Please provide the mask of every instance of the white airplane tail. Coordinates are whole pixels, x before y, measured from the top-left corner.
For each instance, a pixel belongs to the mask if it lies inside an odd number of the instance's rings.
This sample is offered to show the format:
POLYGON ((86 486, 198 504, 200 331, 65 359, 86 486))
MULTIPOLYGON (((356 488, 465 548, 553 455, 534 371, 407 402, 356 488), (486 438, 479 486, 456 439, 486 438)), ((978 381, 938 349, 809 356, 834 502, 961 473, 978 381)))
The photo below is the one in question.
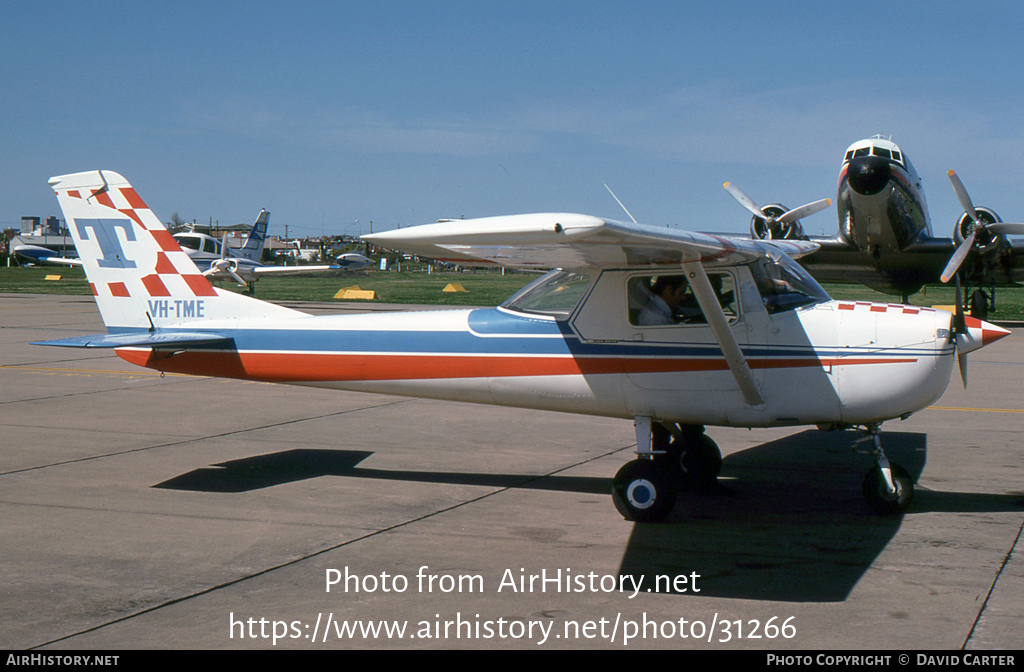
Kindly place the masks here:
POLYGON ((238 255, 246 259, 259 263, 261 260, 265 242, 270 213, 264 209, 260 212, 256 221, 250 231, 243 246, 237 250, 238 255))
POLYGON ((109 331, 177 325, 200 321, 225 320, 253 317, 299 317, 302 313, 213 287, 123 176, 111 171, 91 171, 50 178, 49 183, 55 191, 91 286, 103 320, 109 331))

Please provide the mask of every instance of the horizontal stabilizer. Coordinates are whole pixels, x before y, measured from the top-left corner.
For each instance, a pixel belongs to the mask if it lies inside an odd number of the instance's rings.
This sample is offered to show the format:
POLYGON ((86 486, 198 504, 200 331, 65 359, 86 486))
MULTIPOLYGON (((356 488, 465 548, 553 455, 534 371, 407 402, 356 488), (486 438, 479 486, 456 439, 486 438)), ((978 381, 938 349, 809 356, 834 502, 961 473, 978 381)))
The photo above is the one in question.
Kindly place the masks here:
POLYGON ((100 334, 47 341, 34 342, 33 345, 85 348, 155 347, 196 347, 219 343, 227 343, 231 341, 230 337, 212 333, 169 331, 164 331, 109 334, 100 334))

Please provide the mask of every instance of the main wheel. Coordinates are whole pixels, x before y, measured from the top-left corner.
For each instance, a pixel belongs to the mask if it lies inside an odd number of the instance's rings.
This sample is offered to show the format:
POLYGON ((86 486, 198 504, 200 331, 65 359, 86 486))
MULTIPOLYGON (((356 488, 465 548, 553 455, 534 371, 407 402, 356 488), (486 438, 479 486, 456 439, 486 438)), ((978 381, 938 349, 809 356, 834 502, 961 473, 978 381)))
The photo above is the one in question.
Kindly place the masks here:
POLYGON ((625 464, 614 477, 612 488, 613 503, 625 519, 637 522, 656 522, 662 520, 673 508, 676 496, 676 488, 666 476, 661 464, 649 459, 637 459, 625 464))
POLYGON ((865 475, 862 486, 862 493, 869 506, 877 513, 885 515, 903 512, 913 498, 914 488, 913 482, 908 472, 900 465, 891 462, 890 467, 893 484, 896 490, 894 494, 889 493, 882 473, 879 467, 874 468, 865 475))
POLYGON ((722 458, 720 450, 715 442, 704 434, 688 437, 679 460, 685 483, 698 488, 706 487, 714 484, 722 468, 722 458))

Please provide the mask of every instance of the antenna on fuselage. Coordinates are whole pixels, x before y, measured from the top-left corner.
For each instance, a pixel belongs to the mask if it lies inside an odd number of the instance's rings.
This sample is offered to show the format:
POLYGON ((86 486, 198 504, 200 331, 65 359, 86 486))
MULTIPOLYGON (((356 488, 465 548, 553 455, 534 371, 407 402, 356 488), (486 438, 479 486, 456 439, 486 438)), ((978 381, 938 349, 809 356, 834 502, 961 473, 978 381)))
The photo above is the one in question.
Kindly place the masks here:
POLYGON ((603 183, 606 188, 620 206, 626 213, 634 223, 638 223, 637 221, 609 187, 607 183, 603 183))

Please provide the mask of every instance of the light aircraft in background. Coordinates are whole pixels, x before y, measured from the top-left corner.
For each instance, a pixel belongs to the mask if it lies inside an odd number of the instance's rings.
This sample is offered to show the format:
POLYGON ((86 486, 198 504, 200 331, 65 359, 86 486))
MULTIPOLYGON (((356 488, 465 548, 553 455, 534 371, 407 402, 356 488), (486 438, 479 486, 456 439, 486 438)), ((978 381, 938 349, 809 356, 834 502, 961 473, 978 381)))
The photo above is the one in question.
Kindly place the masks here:
POLYGON ((816 279, 823 282, 859 282, 878 291, 899 295, 904 303, 925 285, 946 282, 955 276, 967 287, 972 314, 983 319, 994 304, 994 288, 998 285, 1014 285, 1024 280, 1024 241, 1011 240, 1006 236, 1024 234, 1024 224, 1004 223, 990 207, 975 207, 956 172, 947 172, 963 210, 955 224, 952 239, 933 236, 921 178, 907 156, 897 144, 878 136, 853 143, 844 154, 837 190, 838 232, 833 236, 809 236, 804 233, 799 219, 827 207, 830 202, 820 201, 791 211, 779 203, 760 207, 729 182, 724 187, 752 214, 751 237, 763 240, 807 240, 817 243, 821 249, 801 262, 816 279))
POLYGON ((219 280, 232 279, 253 293, 255 283, 260 277, 270 275, 294 275, 329 272, 360 270, 371 264, 372 260, 358 253, 347 253, 338 256, 333 265, 273 266, 268 266, 261 263, 270 213, 264 209, 260 213, 241 247, 233 248, 211 236, 193 231, 175 233, 173 238, 208 279, 219 280))
POLYGON ((67 257, 57 253, 53 250, 42 246, 24 244, 13 247, 12 251, 19 261, 30 264, 51 264, 69 266, 81 266, 82 264, 79 258, 67 257))
POLYGON ((93 171, 50 178, 82 259, 108 333, 46 342, 42 345, 113 349, 125 361, 162 371, 616 417, 634 422, 638 457, 624 465, 613 478, 612 498, 625 517, 640 522, 660 521, 671 511, 680 488, 714 483, 722 463, 720 449, 705 432, 705 426, 764 427, 811 425, 832 429, 858 428, 872 446, 876 465, 865 475, 862 492, 869 505, 881 514, 903 511, 915 489, 908 471, 887 459, 879 434, 882 422, 921 410, 943 395, 955 360, 1010 333, 980 320, 931 308, 834 300, 792 259, 813 252, 818 245, 808 241, 732 239, 566 213, 521 215, 439 223, 364 236, 372 244, 460 264, 535 269, 554 268, 496 308, 314 316, 213 287, 123 177, 111 171, 93 171))

